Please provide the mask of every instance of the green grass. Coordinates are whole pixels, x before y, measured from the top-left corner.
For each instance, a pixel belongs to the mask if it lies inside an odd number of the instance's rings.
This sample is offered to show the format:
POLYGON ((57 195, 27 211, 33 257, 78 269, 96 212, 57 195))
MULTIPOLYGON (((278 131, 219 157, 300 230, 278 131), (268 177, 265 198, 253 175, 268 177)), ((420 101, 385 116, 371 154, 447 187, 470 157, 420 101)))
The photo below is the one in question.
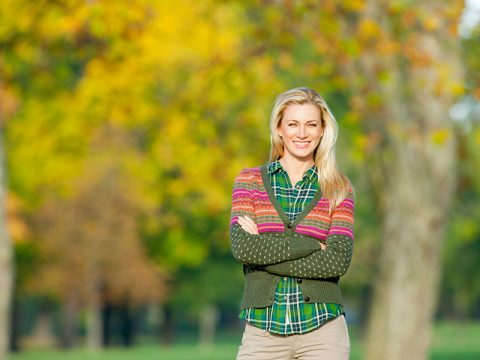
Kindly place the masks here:
POLYGON ((440 323, 442 324, 437 324, 434 330, 434 337, 431 351, 432 355, 431 360, 476 360, 480 359, 480 323, 468 323, 464 324, 458 323, 440 323))
MULTIPOLYGON (((10 360, 133 360, 189 360, 193 359, 202 360, 225 360, 234 359, 240 340, 240 334, 233 338, 229 337, 222 340, 212 349, 199 348, 195 343, 185 341, 169 347, 157 345, 140 345, 130 349, 120 348, 113 348, 94 353, 84 349, 78 349, 69 351, 51 350, 28 350, 11 356, 10 360)), ((480 323, 443 323, 435 325, 434 338, 431 351, 431 360, 469 360, 480 359, 480 323)), ((358 340, 356 329, 351 329, 352 343, 352 360, 361 360, 362 345, 358 340)))
POLYGON ((194 359, 203 360, 220 360, 233 359, 236 352, 236 345, 231 342, 226 344, 218 344, 212 350, 205 349, 201 349, 195 345, 184 344, 176 345, 170 347, 149 345, 145 345, 134 347, 130 349, 117 348, 105 350, 98 353, 93 353, 86 350, 60 351, 46 350, 26 351, 22 353, 11 356, 11 360, 128 360, 190 360, 194 359))

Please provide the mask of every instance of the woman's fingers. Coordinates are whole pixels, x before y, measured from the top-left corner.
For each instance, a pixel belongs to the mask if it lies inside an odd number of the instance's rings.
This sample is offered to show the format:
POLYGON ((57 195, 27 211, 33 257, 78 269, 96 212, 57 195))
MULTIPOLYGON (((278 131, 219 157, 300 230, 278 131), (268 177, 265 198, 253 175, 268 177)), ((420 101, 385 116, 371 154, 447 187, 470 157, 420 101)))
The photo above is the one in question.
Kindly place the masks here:
POLYGON ((238 222, 244 230, 251 234, 258 234, 258 231, 257 226, 253 220, 247 216, 239 216, 238 218, 238 222))
POLYGON ((238 221, 240 225, 241 225, 243 229, 249 233, 253 234, 254 233, 250 222, 244 217, 239 217, 239 221, 238 221))
POLYGON ((248 224, 250 230, 252 234, 258 234, 258 229, 256 224, 252 219, 247 216, 245 218, 248 224))

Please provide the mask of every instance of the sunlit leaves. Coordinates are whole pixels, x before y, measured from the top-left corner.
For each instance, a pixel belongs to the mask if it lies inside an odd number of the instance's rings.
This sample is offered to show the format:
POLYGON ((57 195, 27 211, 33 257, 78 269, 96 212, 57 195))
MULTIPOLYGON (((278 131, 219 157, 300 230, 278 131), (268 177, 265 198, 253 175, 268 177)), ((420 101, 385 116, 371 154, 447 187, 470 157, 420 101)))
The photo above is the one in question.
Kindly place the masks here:
POLYGON ((382 32, 381 28, 377 22, 371 19, 366 18, 362 20, 361 20, 358 26, 358 33, 357 35, 361 41, 373 41, 377 39, 378 39, 382 32))

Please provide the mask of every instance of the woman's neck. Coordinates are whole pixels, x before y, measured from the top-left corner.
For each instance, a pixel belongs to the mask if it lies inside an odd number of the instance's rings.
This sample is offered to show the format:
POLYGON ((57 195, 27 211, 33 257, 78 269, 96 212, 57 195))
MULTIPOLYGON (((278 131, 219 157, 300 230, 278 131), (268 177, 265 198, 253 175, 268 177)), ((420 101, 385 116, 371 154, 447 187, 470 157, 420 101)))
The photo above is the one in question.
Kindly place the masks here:
POLYGON ((282 166, 285 170, 289 176, 293 187, 298 181, 302 180, 304 174, 314 163, 314 159, 303 160, 287 157, 284 156, 279 160, 282 166))

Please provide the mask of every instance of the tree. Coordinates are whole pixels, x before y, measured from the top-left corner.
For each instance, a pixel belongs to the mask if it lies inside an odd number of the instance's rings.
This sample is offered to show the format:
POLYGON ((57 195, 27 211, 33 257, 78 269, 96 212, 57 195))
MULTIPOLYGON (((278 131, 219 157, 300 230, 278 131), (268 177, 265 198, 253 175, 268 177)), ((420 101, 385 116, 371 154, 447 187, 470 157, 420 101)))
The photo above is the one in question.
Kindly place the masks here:
MULTIPOLYGON (((76 181, 74 193, 67 199, 53 198, 45 202, 37 216, 35 229, 41 244, 41 255, 44 260, 31 286, 38 293, 53 294, 61 299, 65 309, 65 319, 75 320, 75 310, 86 307, 87 315, 88 343, 91 348, 100 348, 102 332, 101 309, 104 304, 122 304, 126 302, 136 304, 148 302, 157 303, 166 297, 165 272, 159 264, 154 264, 146 253, 139 235, 138 218, 145 215, 147 211, 136 183, 125 171, 123 167, 128 157, 128 141, 111 128, 100 133, 92 147, 92 157, 87 161, 84 175, 76 181), (117 155, 117 160, 113 160, 112 151, 117 155)), ((76 322, 65 323, 65 333, 71 333, 71 328, 76 322)))
MULTIPOLYGON (((257 28, 260 34, 273 43, 278 53, 276 57, 280 75, 289 72, 300 78, 310 69, 310 74, 324 80, 321 86, 328 93, 340 92, 336 99, 349 98, 349 110, 340 115, 340 119, 359 124, 362 131, 353 135, 354 150, 361 153, 364 160, 359 171, 369 176, 374 194, 359 194, 377 201, 380 217, 380 247, 371 250, 379 261, 376 271, 369 271, 369 276, 377 278, 371 309, 366 354, 367 359, 425 358, 427 354, 433 313, 435 309, 441 268, 440 254, 456 185, 456 136, 453 123, 449 117, 449 109, 464 90, 459 36, 456 31, 464 2, 426 1, 414 8, 407 2, 368 1, 326 2, 310 5, 307 13, 303 2, 279 2, 272 6, 257 9, 254 16, 270 20, 270 31, 261 32, 262 27, 257 28), (317 66, 310 66, 308 54, 317 60, 317 66), (296 68, 303 62, 303 69, 296 68)), ((360 249, 365 246, 364 239, 359 239, 360 249)), ((360 225, 364 214, 359 214, 360 225)))
POLYGON ((379 177, 373 178, 379 197, 379 206, 383 214, 381 228, 382 243, 379 253, 378 275, 371 307, 365 359, 425 359, 428 353, 431 323, 435 308, 441 271, 440 257, 445 230, 449 220, 449 211, 455 191, 455 178, 457 164, 454 125, 449 116, 449 109, 462 91, 463 81, 459 42, 456 30, 463 2, 425 1, 413 8, 403 4, 378 1, 367 1, 355 28, 364 47, 356 60, 353 71, 365 74, 363 78, 357 76, 359 94, 353 99, 367 117, 371 139, 379 141, 375 152, 379 155, 374 163, 380 165, 379 177))
POLYGON ((0 359, 6 359, 8 350, 9 340, 11 301, 11 297, 14 274, 12 259, 12 246, 7 228, 6 203, 7 189, 5 159, 5 155, 3 151, 3 126, 1 125, 2 115, 0 110, 0 141, 0 295, 0 359))

